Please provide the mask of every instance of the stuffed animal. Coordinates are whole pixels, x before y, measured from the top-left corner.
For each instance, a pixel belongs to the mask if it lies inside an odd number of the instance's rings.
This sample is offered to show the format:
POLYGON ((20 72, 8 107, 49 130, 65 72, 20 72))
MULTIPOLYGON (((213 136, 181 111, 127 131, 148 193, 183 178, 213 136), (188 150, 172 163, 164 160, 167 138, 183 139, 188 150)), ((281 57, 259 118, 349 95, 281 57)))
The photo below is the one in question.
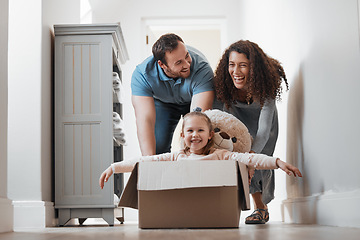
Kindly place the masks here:
POLYGON ((226 149, 230 151, 243 153, 251 151, 252 138, 246 126, 238 119, 234 116, 230 114, 220 110, 216 109, 206 110, 204 113, 209 117, 212 122, 214 131, 215 132, 214 139, 214 147, 221 149, 226 149))
POLYGON ((117 72, 113 72, 113 101, 116 103, 123 103, 123 99, 124 92, 123 87, 121 81, 117 72))

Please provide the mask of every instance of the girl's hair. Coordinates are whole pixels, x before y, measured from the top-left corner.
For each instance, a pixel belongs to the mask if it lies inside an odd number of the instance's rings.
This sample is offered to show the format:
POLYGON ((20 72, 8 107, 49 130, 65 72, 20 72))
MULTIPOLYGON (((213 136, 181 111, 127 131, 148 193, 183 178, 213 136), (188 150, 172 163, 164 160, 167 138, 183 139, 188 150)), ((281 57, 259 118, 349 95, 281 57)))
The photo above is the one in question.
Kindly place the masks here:
MULTIPOLYGON (((186 122, 186 120, 190 118, 191 117, 197 117, 201 118, 206 121, 207 125, 207 126, 209 129, 210 134, 213 130, 212 124, 210 118, 204 113, 196 111, 194 111, 186 114, 183 118, 182 128, 182 132, 184 133, 184 129, 186 122)), ((212 147, 213 147, 214 143, 214 141, 212 137, 211 139, 209 139, 207 144, 204 148, 203 154, 209 154, 212 147)), ((184 151, 185 153, 189 153, 189 147, 184 144, 184 151)))
POLYGON ((237 99, 239 89, 236 88, 230 75, 228 70, 229 64, 229 56, 232 51, 245 54, 250 63, 249 77, 248 81, 249 87, 249 95, 259 102, 262 107, 266 100, 274 99, 281 100, 282 87, 281 84, 283 80, 288 91, 288 82, 284 70, 279 61, 268 56, 263 51, 257 44, 246 40, 240 40, 230 45, 225 51, 216 68, 214 82, 217 99, 224 103, 228 108, 239 99, 237 99))

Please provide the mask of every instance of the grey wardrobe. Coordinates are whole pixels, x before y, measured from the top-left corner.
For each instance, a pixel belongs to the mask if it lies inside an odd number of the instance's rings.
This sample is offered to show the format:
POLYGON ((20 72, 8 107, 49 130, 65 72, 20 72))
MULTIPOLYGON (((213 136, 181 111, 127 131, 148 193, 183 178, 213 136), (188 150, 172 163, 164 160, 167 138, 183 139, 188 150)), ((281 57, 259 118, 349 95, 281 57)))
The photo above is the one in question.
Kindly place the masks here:
POLYGON ((123 159, 123 146, 113 139, 113 112, 117 112, 122 118, 122 102, 113 102, 113 73, 117 73, 121 77, 121 65, 128 59, 128 55, 121 29, 119 24, 68 24, 66 25, 54 25, 55 43, 55 97, 54 101, 55 141, 55 207, 58 211, 59 226, 64 226, 71 218, 78 218, 81 225, 88 218, 103 218, 108 224, 112 226, 116 217, 120 222, 124 221, 123 208, 118 208, 114 198, 119 197, 123 189, 123 176, 117 174, 110 178, 102 190, 99 186, 99 175, 112 163, 123 159))

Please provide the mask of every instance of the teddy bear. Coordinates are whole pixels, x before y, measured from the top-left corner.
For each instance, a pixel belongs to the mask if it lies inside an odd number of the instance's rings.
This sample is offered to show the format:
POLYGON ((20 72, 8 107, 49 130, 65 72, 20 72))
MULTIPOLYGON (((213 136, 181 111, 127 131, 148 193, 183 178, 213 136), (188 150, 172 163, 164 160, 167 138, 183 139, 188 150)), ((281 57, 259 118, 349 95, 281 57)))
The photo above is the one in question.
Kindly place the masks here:
POLYGON ((213 139, 214 139, 214 147, 216 148, 229 150, 229 151, 245 153, 251 151, 252 138, 249 132, 247 127, 238 119, 234 116, 226 112, 217 109, 213 109, 204 111, 204 112, 210 119, 212 123, 214 132, 215 132, 213 139))

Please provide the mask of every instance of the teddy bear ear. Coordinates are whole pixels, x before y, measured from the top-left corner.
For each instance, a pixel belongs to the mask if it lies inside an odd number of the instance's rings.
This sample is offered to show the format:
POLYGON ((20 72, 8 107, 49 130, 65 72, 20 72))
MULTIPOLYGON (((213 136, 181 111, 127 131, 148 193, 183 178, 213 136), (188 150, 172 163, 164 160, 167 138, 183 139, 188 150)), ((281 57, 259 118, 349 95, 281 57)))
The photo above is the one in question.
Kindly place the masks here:
POLYGON ((211 110, 207 110, 204 112, 210 119, 213 125, 214 132, 225 132, 231 137, 231 141, 233 144, 233 151, 238 152, 250 152, 252 143, 252 138, 249 132, 247 127, 237 118, 231 114, 217 109, 213 109, 211 110))

